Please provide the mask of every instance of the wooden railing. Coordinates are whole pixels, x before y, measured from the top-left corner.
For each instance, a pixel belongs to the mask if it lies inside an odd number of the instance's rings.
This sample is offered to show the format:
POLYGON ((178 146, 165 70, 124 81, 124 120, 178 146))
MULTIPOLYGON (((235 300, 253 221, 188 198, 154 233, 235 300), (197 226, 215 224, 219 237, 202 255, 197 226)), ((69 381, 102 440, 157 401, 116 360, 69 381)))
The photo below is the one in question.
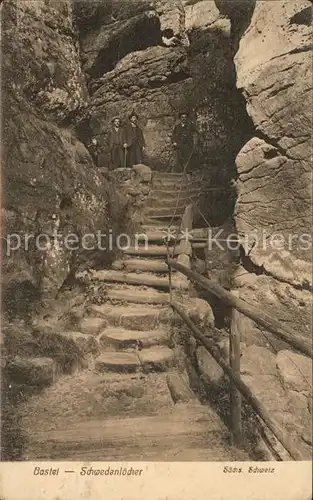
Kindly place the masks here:
MULTIPOLYGON (((226 363, 219 350, 212 341, 205 336, 192 321, 179 304, 173 300, 172 290, 170 286, 170 305, 189 328, 196 339, 204 346, 230 379, 231 385, 231 431, 234 443, 240 444, 242 436, 241 423, 241 395, 245 399, 294 460, 304 460, 296 445, 273 417, 269 413, 261 401, 254 395, 250 389, 242 380, 240 374, 240 337, 232 324, 230 336, 230 364, 226 363)), ((217 297, 227 305, 233 307, 233 324, 237 310, 245 315, 299 352, 313 358, 313 352, 312 347, 306 339, 290 328, 281 325, 279 321, 267 314, 261 312, 238 297, 236 293, 231 293, 213 281, 191 270, 189 265, 185 265, 175 260, 168 255, 167 262, 169 269, 170 277, 173 269, 175 269, 197 284, 217 297)), ((182 219, 181 230, 186 231, 192 231, 193 215, 193 208, 190 204, 186 209, 182 219)))

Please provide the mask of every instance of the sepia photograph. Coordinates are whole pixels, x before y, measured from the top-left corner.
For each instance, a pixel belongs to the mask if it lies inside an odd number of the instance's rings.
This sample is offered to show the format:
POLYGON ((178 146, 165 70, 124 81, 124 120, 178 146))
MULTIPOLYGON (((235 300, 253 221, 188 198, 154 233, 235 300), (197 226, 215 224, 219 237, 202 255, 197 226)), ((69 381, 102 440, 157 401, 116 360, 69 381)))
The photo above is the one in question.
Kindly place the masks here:
POLYGON ((312 36, 312 1, 306 0, 5 0, 1 1, 1 209, 1 462, 32 462, 34 476, 59 476, 59 461, 82 463, 77 476, 143 476, 143 462, 219 462, 222 474, 273 475, 278 462, 307 462, 312 460, 312 36))

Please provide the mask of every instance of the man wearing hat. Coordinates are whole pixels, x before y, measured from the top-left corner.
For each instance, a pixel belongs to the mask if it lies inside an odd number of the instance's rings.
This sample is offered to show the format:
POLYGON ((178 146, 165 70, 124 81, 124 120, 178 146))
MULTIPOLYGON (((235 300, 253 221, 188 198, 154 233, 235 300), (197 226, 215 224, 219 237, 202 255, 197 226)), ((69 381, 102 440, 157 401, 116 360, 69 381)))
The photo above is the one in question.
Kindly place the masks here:
POLYGON ((183 171, 186 165, 190 165, 192 160, 194 156, 194 150, 197 143, 197 136, 196 129, 193 123, 189 120, 186 112, 182 112, 180 115, 180 119, 179 123, 175 126, 172 135, 172 142, 173 146, 176 150, 176 169, 179 171, 183 171))
POLYGON ((123 147, 124 143, 124 132, 121 126, 121 119, 115 116, 112 120, 112 126, 109 132, 108 137, 108 143, 110 155, 110 168, 113 169, 125 166, 124 157, 123 147))
POLYGON ((142 163, 143 159, 143 152, 145 148, 145 142, 143 132, 138 123, 138 117, 136 113, 133 113, 129 116, 129 120, 125 128, 125 138, 124 147, 127 154, 127 166, 131 167, 137 164, 142 163))

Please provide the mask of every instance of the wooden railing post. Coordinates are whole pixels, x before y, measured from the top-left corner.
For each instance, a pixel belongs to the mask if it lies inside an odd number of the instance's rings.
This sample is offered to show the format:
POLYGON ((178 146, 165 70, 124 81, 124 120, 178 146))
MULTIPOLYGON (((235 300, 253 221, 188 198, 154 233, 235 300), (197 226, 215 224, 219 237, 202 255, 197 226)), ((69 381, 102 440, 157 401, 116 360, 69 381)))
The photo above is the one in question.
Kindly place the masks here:
MULTIPOLYGON (((231 420, 232 442, 238 446, 243 445, 242 434, 242 399, 240 391, 237 388, 235 383, 230 379, 230 404, 231 420)), ((234 374, 240 377, 240 332, 238 328, 238 319, 239 314, 235 308, 232 311, 230 338, 230 345, 229 356, 230 366, 234 374)), ((239 297, 239 292, 236 290, 232 292, 235 296, 239 297)))

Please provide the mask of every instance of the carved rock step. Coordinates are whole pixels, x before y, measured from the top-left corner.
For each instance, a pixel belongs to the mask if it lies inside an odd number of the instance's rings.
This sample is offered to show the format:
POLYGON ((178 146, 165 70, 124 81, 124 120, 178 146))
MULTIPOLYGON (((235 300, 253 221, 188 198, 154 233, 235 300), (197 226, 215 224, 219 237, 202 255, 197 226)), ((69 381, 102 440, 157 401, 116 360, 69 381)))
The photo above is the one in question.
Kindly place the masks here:
POLYGON ((144 372, 165 371, 170 367, 174 366, 175 362, 174 355, 174 351, 168 347, 164 346, 155 346, 150 348, 144 349, 142 351, 138 351, 138 355, 142 367, 144 372))
POLYGON ((169 214, 182 215, 184 212, 185 208, 188 203, 187 202, 184 206, 180 203, 176 208, 176 203, 174 199, 171 207, 164 207, 160 206, 160 203, 157 207, 153 207, 149 206, 145 211, 145 216, 159 217, 161 216, 163 217, 168 215, 169 214))
POLYGON ((151 305, 147 306, 114 306, 105 304, 100 306, 94 305, 90 306, 89 310, 89 314, 106 319, 109 325, 114 326, 118 326, 127 329, 142 331, 156 329, 160 324, 169 322, 172 314, 170 307, 159 307, 151 305))
MULTIPOLYGON (((177 203, 178 191, 172 195, 174 196, 162 195, 157 195, 149 196, 147 202, 151 208, 157 208, 161 206, 168 208, 174 209, 177 203)), ((201 193, 197 192, 189 195, 185 193, 179 196, 179 205, 187 205, 191 203, 191 199, 196 199, 201 193)))
POLYGON ((169 247, 169 249, 164 245, 150 245, 146 248, 145 246, 131 247, 123 251, 127 255, 131 255, 143 257, 158 257, 166 259, 168 252, 170 256, 175 256, 185 252, 190 256, 192 251, 190 242, 184 239, 174 246, 169 247))
POLYGON ((151 230, 151 229, 145 232, 143 230, 142 234, 138 234, 136 238, 139 244, 139 242, 145 243, 146 241, 156 243, 162 243, 164 244, 165 239, 168 233, 167 227, 163 230, 151 230))
MULTIPOLYGON (((123 252, 127 255, 134 255, 146 257, 151 256, 156 256, 163 257, 167 256, 167 247, 164 245, 149 245, 147 249, 145 246, 131 247, 130 247, 123 252)), ((173 255, 173 251, 170 247, 169 250, 170 255, 173 255)))
POLYGON ((175 233, 175 232, 179 231, 179 227, 178 226, 173 224, 169 227, 168 225, 160 223, 158 224, 157 222, 153 221, 152 225, 148 224, 143 224, 142 227, 143 231, 148 232, 159 232, 166 233, 170 230, 175 233))
POLYGON ((107 372, 128 373, 132 373, 136 372, 140 370, 140 362, 138 356, 134 353, 122 352, 110 351, 101 354, 96 360, 95 369, 99 372, 107 372))
POLYGON ((169 220, 171 221, 174 220, 181 219, 182 215, 183 215, 183 211, 179 213, 169 213, 162 215, 146 215, 145 218, 145 224, 149 224, 154 222, 152 221, 157 221, 157 223, 161 223, 159 222, 169 220))
POLYGON ((171 189, 176 190, 176 194, 180 190, 188 189, 193 188, 200 188, 204 184, 201 179, 185 180, 187 179, 164 178, 155 178, 152 182, 152 186, 153 190, 156 189, 171 189))
POLYGON ((133 373, 143 370, 145 373, 155 371, 165 371, 174 364, 174 352, 169 348, 165 346, 156 346, 139 351, 135 353, 129 352, 108 351, 101 354, 96 360, 95 367, 97 371, 102 372, 133 373))
POLYGON ((135 286, 130 286, 125 289, 118 289, 113 287, 108 290, 107 297, 112 300, 132 303, 143 304, 165 304, 169 302, 169 294, 151 289, 152 290, 142 290, 135 286))
POLYGON ((150 191, 149 200, 152 198, 159 199, 160 202, 164 199, 172 199, 176 200, 179 193, 180 199, 186 199, 190 197, 190 196, 194 197, 199 195, 206 190, 200 185, 196 187, 185 187, 180 189, 176 185, 176 188, 168 187, 157 188, 150 191))
POLYGON ((106 348, 109 347, 117 349, 129 349, 138 347, 136 344, 139 340, 143 348, 148 348, 153 346, 166 344, 169 340, 169 333, 167 329, 160 327, 156 329, 148 331, 140 331, 128 330, 116 327, 108 327, 98 338, 99 343, 102 348, 106 348))
MULTIPOLYGON (((92 271, 92 279, 100 281, 111 282, 116 282, 128 284, 132 285, 147 286, 158 288, 167 289, 169 288, 169 278, 167 277, 165 278, 156 276, 152 274, 144 273, 125 273, 117 271, 112 270, 101 270, 97 271, 92 271)), ((188 289, 187 281, 181 279, 179 280, 172 278, 172 287, 177 288, 188 289)))
POLYGON ((124 269, 128 271, 144 271, 158 273, 168 273, 168 267, 165 261, 161 259, 139 259, 133 258, 135 259, 128 259, 117 261, 112 264, 112 269, 116 270, 120 270, 124 269))

